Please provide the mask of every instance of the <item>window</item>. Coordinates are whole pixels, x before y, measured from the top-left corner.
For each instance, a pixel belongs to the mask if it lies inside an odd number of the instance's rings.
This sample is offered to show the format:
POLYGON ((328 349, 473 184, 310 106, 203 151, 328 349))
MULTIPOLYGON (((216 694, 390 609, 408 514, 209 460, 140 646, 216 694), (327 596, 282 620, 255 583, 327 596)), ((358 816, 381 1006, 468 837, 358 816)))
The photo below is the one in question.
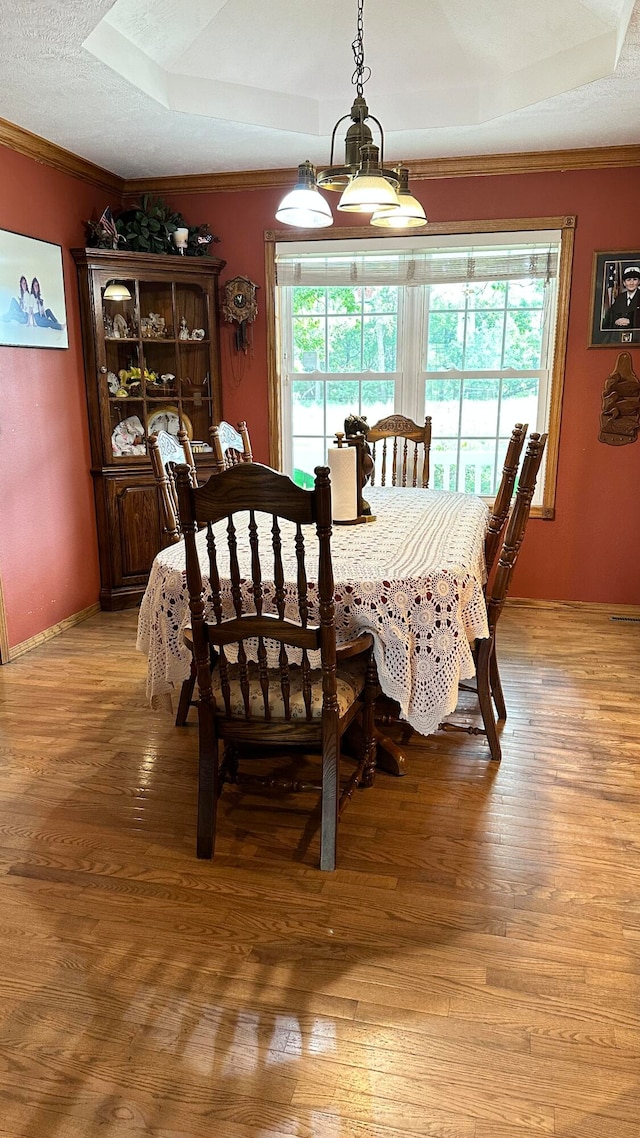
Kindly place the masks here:
POLYGON ((528 421, 530 430, 550 431, 545 476, 539 478, 537 500, 545 516, 552 516, 566 324, 566 294, 572 242, 573 219, 562 219, 563 227, 517 232, 494 232, 400 239, 396 238, 297 242, 278 242, 276 249, 276 304, 280 349, 278 393, 281 421, 279 445, 280 465, 302 484, 309 484, 315 466, 326 461, 326 451, 349 412, 364 414, 371 423, 396 409, 420 422, 432 416, 431 487, 493 496, 499 482, 507 443, 515 421, 528 421))

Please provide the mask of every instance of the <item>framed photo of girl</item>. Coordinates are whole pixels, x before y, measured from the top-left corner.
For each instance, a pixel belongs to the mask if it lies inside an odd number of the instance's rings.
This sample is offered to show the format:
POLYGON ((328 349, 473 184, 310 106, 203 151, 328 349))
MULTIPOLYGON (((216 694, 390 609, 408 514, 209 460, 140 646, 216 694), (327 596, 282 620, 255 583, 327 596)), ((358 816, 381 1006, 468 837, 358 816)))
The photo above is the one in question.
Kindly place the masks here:
POLYGON ((0 345, 10 346, 64 349, 68 348, 68 340, 61 245, 33 238, 0 228, 0 345))
POLYGON ((589 347, 609 346, 640 343, 640 252, 595 252, 594 257, 592 284, 592 303, 589 347))

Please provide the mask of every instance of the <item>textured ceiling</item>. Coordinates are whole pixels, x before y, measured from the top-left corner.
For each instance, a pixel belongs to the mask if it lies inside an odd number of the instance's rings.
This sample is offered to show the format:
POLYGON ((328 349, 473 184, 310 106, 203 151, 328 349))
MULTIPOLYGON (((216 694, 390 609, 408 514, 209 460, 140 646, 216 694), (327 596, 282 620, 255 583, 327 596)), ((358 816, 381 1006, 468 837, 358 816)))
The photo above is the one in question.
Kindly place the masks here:
MULTIPOLYGON (((307 158, 319 165, 327 162, 332 124, 351 107, 356 0, 141 0, 32 0, 27 4, 0 0, 2 81, 0 116, 126 178, 289 167, 307 158)), ((373 75, 364 90, 370 109, 385 127, 385 158, 392 160, 633 144, 640 142, 640 0, 467 0, 364 0, 365 57, 373 75)))

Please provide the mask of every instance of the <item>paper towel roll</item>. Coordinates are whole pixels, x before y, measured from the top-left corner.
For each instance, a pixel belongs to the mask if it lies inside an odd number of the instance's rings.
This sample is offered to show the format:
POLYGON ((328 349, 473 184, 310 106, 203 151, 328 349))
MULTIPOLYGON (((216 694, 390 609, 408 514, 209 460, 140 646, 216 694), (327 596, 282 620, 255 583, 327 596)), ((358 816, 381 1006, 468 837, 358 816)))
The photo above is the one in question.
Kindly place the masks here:
POLYGON ((328 463, 331 474, 332 506, 332 516, 334 521, 338 522, 353 521, 357 516, 357 480, 356 469, 357 447, 348 445, 343 447, 329 448, 328 453, 328 463))

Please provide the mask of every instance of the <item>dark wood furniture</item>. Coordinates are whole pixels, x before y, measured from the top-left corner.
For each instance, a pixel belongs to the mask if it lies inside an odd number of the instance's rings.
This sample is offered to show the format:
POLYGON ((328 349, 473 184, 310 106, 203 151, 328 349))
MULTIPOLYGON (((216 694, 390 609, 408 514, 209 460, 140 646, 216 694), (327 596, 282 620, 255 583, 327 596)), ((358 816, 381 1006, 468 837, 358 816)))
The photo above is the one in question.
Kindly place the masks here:
POLYGON ((245 421, 238 423, 237 430, 230 424, 224 420, 210 428, 210 439, 219 472, 242 462, 253 462, 253 457, 247 425, 245 421))
MULTIPOLYGON (((160 493, 162 510, 165 521, 165 532, 170 542, 179 541, 181 534, 177 493, 175 482, 175 466, 186 462, 191 471, 191 480, 194 487, 198 485, 197 474, 188 438, 185 431, 180 429, 177 443, 165 432, 149 436, 148 442, 150 458, 160 493)), ((243 461, 252 462, 252 454, 248 431, 245 421, 239 423, 237 431, 225 420, 211 426, 209 431, 215 462, 214 472, 219 472, 243 461)), ((194 706, 193 695, 195 687, 196 672, 194 663, 190 675, 182 684, 175 722, 176 726, 186 726, 190 706, 194 706)), ((184 635, 191 635, 189 630, 184 635)))
MULTIPOLYGON (((169 542, 174 544, 180 541, 181 535, 179 512, 175 474, 176 466, 186 464, 189 470, 192 486, 198 486, 197 474, 189 440, 185 430, 180 428, 177 438, 165 431, 149 434, 147 441, 149 455, 160 497, 161 510, 164 523, 164 532, 169 542)), ((193 693, 195 685, 195 664, 192 664, 190 676, 183 682, 175 722, 177 726, 185 726, 189 709, 193 702, 193 693)))
POLYGON ((197 475, 188 435, 184 429, 180 429, 177 438, 165 431, 150 434, 147 439, 148 450, 152 468, 159 492, 165 533, 170 543, 178 542, 181 535, 175 475, 175 466, 183 464, 188 465, 193 486, 197 486, 197 475))
POLYGON ((217 281, 224 262, 216 258, 127 253, 102 249, 72 250, 78 271, 92 463, 101 571, 101 607, 112 610, 136 604, 143 594, 153 556, 170 538, 162 533, 158 492, 148 452, 147 436, 162 429, 177 435, 179 428, 187 432, 202 479, 214 469, 214 458, 208 442, 210 425, 220 419, 220 379, 217 301, 217 281), (120 298, 112 299, 109 285, 119 284, 120 298))
POLYGON ((636 441, 640 428, 640 382, 634 372, 630 353, 624 351, 618 355, 614 370, 607 378, 602 395, 602 407, 600 421, 599 441, 610 445, 619 446, 636 441))
POLYGON ((371 448, 374 467, 370 479, 371 485, 377 484, 383 486, 389 481, 392 486, 414 486, 428 487, 430 468, 431 418, 427 416, 422 427, 406 416, 399 414, 393 414, 380 420, 367 431, 367 440, 371 448))
MULTIPOLYGON (((211 477, 205 486, 194 490, 186 465, 178 469, 178 493, 185 548, 192 635, 199 690, 199 768, 197 856, 210 859, 214 851, 217 800, 224 782, 239 782, 238 747, 257 744, 262 758, 266 749, 300 748, 321 754, 321 784, 286 780, 288 790, 315 788, 321 791, 321 870, 335 869, 338 818, 360 783, 371 785, 375 771, 373 707, 378 683, 369 632, 337 650, 331 544, 331 495, 328 468, 318 468, 313 491, 299 489, 289 478, 257 463, 242 463, 211 477), (363 752, 345 789, 340 789, 341 738, 358 713, 362 715, 363 752), (197 527, 206 523, 212 617, 206 619, 201 570, 196 543, 197 527), (226 527, 213 539, 212 524, 222 521, 226 527), (257 525, 257 512, 269 514, 268 525, 257 525), (246 641, 257 643, 256 662, 247 658, 252 654, 246 641), (275 642, 280 649, 269 661, 267 647, 275 642), (311 652, 320 652, 320 667, 309 661, 311 652), (224 755, 219 765, 218 740, 225 740, 224 755), (211 649, 218 655, 211 669, 211 649)), ((279 784, 276 778, 257 780, 268 786, 279 784)))
POLYGON ((507 712, 498 667, 496 645, 496 627, 504 606, 513 570, 519 554, 530 512, 531 503, 548 436, 531 433, 521 468, 514 504, 509 519, 498 563, 493 576, 488 582, 486 591, 489 637, 476 640, 474 651, 476 670, 476 689, 461 685, 461 690, 474 690, 477 694, 484 728, 447 720, 439 726, 444 729, 461 730, 473 735, 484 734, 488 740, 492 760, 501 761, 501 747, 493 705, 496 709, 498 722, 506 720, 507 712))
POLYGON ((485 542, 485 560, 487 576, 491 573, 500 545, 502 535, 506 522, 512 498, 522 449, 526 436, 528 424, 517 423, 514 428, 507 448, 501 481, 492 509, 488 524, 485 542))

